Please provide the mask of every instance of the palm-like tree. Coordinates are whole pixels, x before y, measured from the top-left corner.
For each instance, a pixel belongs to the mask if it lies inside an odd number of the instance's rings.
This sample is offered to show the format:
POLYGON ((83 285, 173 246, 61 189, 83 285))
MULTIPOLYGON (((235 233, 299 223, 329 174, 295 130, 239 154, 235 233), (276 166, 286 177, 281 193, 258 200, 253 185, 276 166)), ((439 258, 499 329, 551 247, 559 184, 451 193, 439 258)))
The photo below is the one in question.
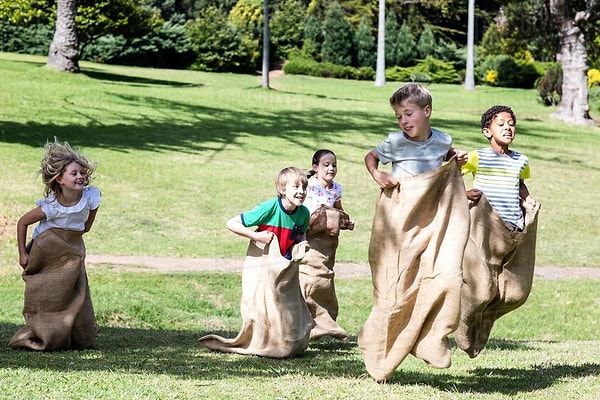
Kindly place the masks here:
POLYGON ((79 44, 75 22, 77 4, 77 0, 57 0, 57 7, 56 24, 54 37, 50 47, 47 65, 55 68, 60 71, 73 72, 77 72, 80 70, 78 62, 79 54, 79 44))

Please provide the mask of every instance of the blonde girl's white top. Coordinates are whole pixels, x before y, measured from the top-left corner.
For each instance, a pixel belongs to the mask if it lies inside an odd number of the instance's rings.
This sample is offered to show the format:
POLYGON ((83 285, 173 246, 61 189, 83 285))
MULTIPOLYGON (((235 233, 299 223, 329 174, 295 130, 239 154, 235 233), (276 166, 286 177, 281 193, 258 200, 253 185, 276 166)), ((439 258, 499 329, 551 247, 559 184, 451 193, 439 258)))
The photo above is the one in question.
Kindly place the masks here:
POLYGON ((99 189, 93 186, 90 186, 83 189, 82 195, 80 200, 76 205, 65 207, 58 202, 54 194, 52 194, 47 197, 36 202, 47 217, 40 221, 33 233, 32 238, 34 238, 42 232, 51 228, 58 228, 82 231, 85 229, 85 223, 88 218, 90 210, 94 210, 99 207, 101 200, 101 193, 99 189))
POLYGON ((342 186, 333 180, 330 188, 326 188, 321 185, 316 177, 312 177, 308 180, 307 193, 304 204, 309 210, 311 214, 322 205, 333 207, 335 202, 342 199, 342 186))

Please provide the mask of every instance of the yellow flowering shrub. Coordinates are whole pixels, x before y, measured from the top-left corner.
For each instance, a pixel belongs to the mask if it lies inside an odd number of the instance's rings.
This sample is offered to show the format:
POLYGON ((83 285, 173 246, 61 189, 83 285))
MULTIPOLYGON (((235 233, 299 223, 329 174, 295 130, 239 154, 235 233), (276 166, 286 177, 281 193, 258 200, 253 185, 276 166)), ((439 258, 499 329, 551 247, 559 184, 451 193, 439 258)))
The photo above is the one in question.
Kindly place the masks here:
POLYGON ((525 51, 520 51, 516 53, 515 52, 514 58, 522 60, 528 63, 533 63, 535 62, 535 58, 534 60, 533 56, 529 50, 523 50, 525 51))
POLYGON ((498 72, 499 71, 487 69, 489 70, 486 70, 485 81, 490 85, 495 85, 498 78, 498 72))
POLYGON ((587 74, 588 78, 588 87, 590 88, 593 86, 600 86, 600 70, 596 69, 589 69, 587 74))

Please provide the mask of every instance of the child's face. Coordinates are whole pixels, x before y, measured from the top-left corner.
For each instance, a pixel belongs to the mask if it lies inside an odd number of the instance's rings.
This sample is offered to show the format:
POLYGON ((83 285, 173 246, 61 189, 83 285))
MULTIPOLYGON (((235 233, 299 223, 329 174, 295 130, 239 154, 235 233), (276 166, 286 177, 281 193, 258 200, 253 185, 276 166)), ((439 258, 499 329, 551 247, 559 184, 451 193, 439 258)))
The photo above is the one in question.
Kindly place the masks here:
POLYGON ((402 104, 393 106, 394 112, 397 118, 399 126, 409 139, 415 141, 425 141, 429 139, 431 129, 430 128, 429 119, 431 115, 431 106, 426 106, 423 108, 409 101, 402 102, 402 104))
POLYGON ((306 194, 306 186, 299 182, 287 182, 283 193, 282 194, 282 203, 284 207, 287 211, 292 211, 298 207, 303 204, 306 194))
POLYGON ((333 181, 337 173, 337 163, 336 158, 333 154, 329 153, 322 156, 319 160, 318 165, 313 165, 313 169, 316 173, 317 178, 322 182, 329 184, 333 181))
POLYGON ((78 162, 73 161, 65 167, 64 172, 58 177, 56 181, 61 185, 62 190, 83 191, 86 180, 86 171, 84 167, 77 163, 78 162))
POLYGON ((507 147, 514 139, 516 130, 514 121, 509 112, 500 112, 492 121, 489 128, 484 128, 483 131, 484 135, 491 141, 492 146, 496 145, 500 147, 507 147))

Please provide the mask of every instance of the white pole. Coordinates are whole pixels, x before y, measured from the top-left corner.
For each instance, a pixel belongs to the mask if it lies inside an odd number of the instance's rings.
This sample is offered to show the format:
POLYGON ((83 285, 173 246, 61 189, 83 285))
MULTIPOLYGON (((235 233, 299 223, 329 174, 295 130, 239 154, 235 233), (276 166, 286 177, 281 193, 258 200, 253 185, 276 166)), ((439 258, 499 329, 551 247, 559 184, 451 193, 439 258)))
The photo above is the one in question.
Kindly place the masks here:
POLYGON ((467 90, 475 90, 474 71, 474 18, 475 0, 469 0, 468 5, 468 17, 467 40, 467 49, 466 70, 464 86, 467 90))
POLYGON ((385 0, 379 0, 378 27, 377 54, 376 72, 375 85, 377 87, 381 87, 385 86, 386 82, 385 73, 385 0))
POLYGON ((262 86, 265 88, 270 88, 269 77, 270 51, 269 50, 270 44, 269 19, 268 4, 268 0, 263 0, 263 19, 264 23, 263 30, 263 47, 262 70, 262 86))

